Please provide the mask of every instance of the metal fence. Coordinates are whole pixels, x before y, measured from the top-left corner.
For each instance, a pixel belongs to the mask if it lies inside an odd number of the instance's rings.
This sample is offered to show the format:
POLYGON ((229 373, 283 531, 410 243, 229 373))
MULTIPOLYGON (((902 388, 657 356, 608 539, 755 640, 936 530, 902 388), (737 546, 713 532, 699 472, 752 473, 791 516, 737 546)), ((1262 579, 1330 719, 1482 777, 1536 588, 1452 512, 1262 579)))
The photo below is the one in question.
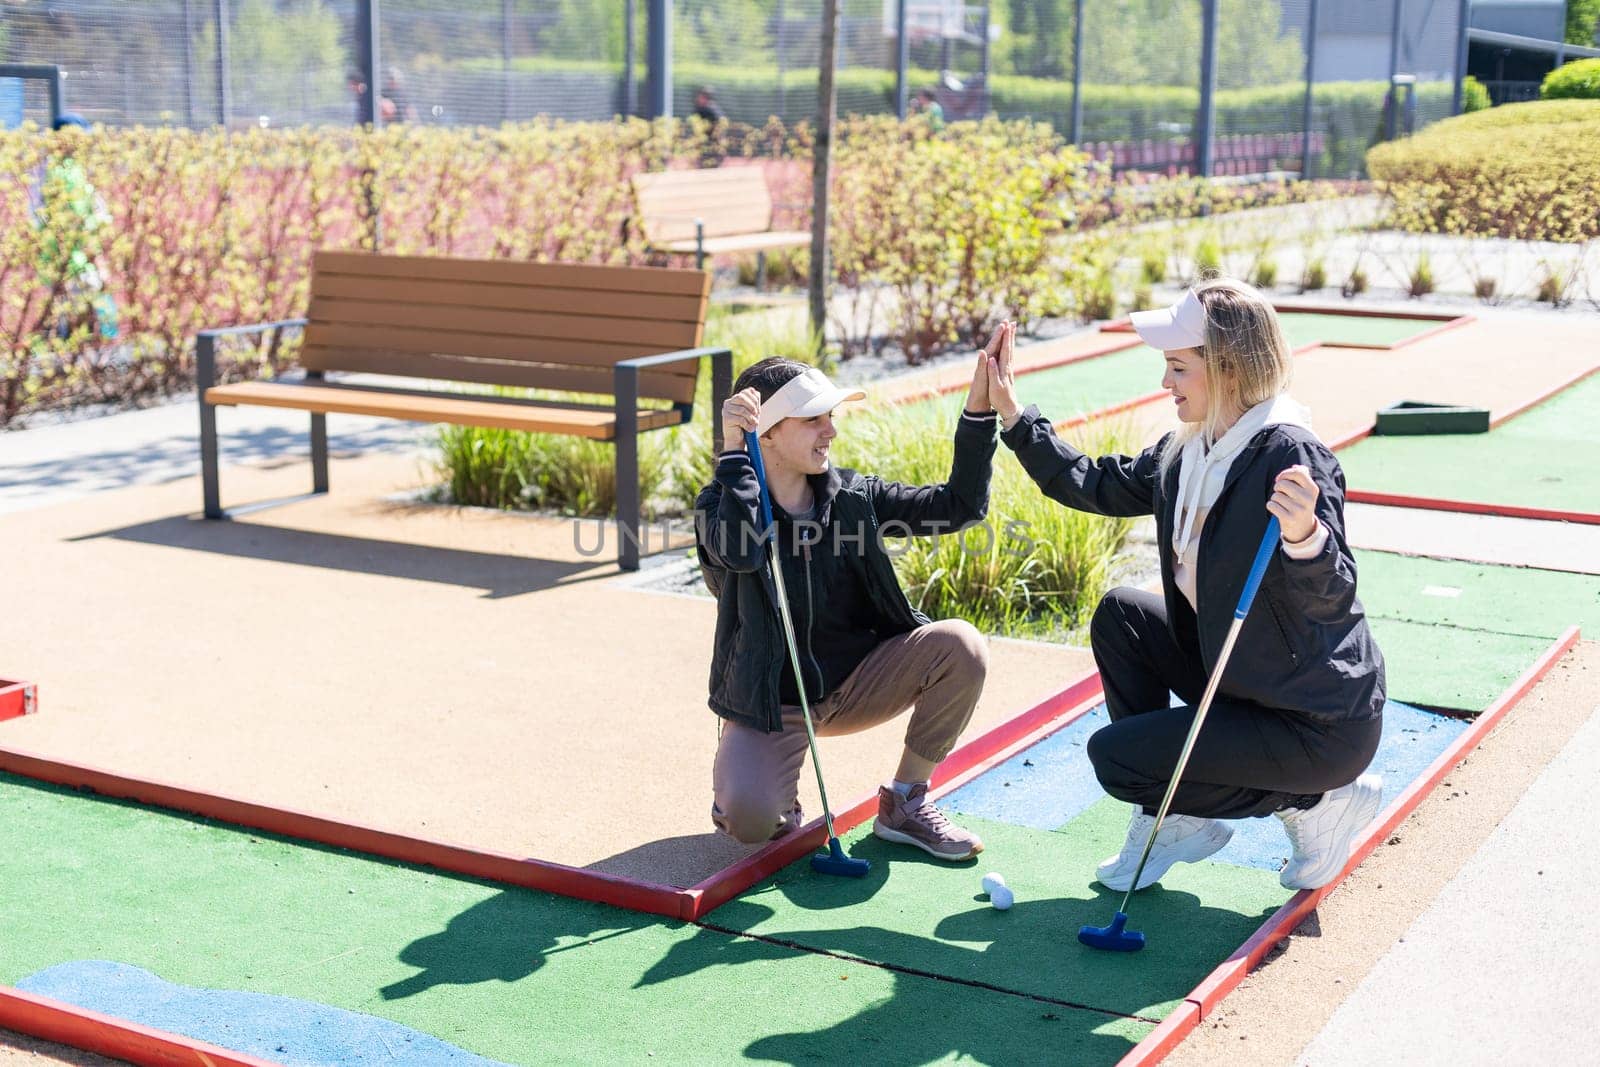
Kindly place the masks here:
MULTIPOLYGON (((54 64, 64 69, 66 107, 95 123, 234 127, 397 122, 491 125, 543 116, 600 121, 616 115, 709 114, 758 125, 773 115, 791 123, 814 115, 822 0, 141 0, 59 0, 37 5, 0 1, 0 63, 54 64)), ((838 99, 843 114, 938 112, 948 121, 988 114, 1045 121, 1124 168, 1234 173, 1276 169, 1342 176, 1360 169, 1358 149, 1456 111, 1463 56, 1462 4, 1448 0, 988 0, 840 0, 838 99)), ((36 84, 0 81, 0 124, 49 119, 36 84)))

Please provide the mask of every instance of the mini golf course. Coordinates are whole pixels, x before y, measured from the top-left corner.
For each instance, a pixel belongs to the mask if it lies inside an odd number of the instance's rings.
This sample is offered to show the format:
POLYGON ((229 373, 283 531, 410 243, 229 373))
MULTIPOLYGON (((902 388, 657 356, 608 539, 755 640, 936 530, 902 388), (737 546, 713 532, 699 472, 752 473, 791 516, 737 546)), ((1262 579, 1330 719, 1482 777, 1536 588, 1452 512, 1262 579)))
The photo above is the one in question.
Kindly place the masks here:
MULTIPOLYGON (((0 991, 0 1027, 29 1029, 28 995, 284 1064, 683 1063, 840 1061, 1062 1063, 1148 1062, 1170 1047, 1321 895, 1291 894, 1276 883, 1286 844, 1275 819, 1246 821, 1212 862, 1181 866, 1133 901, 1131 926, 1148 934, 1150 947, 1135 956, 1096 953, 1076 943, 1078 925, 1106 923, 1120 898, 1092 883, 1093 865, 1120 845, 1127 809, 1100 794, 1082 748, 1105 711, 1056 703, 974 769, 960 775, 942 803, 989 843, 980 863, 951 867, 877 841, 862 823, 844 833, 847 849, 874 862, 869 878, 849 882, 815 876, 803 858, 727 884, 688 922, 453 874, 0 774, 0 873, 15 890, 0 965, 0 991), (1018 903, 1004 914, 989 907, 978 881, 985 870, 1003 871, 1018 903)), ((1361 596, 1387 660, 1390 702, 1374 771, 1384 775, 1386 811, 1356 854, 1364 855, 1533 682, 1577 626, 1600 631, 1600 577, 1358 551, 1361 596)), ((1027 396, 1059 420, 1147 396, 1160 382, 1158 354, 1138 345, 1029 374, 1030 391, 1057 375, 1067 384, 1027 396)), ((1441 320, 1284 313, 1292 345, 1398 346, 1441 328, 1441 320)), ((1464 444, 1491 440, 1522 419, 1480 438, 1382 440, 1373 444, 1448 444, 1450 467, 1464 444)), ((1566 482, 1558 496, 1570 505, 1580 483, 1566 482)))
POLYGON ((1400 437, 1368 437, 1341 452, 1353 500, 1534 517, 1541 511, 1571 521, 1600 522, 1600 418, 1600 375, 1593 375, 1483 434, 1400 437))
MULTIPOLYGON (((1134 923, 1151 941, 1136 955, 1095 953, 1075 941, 1078 925, 1106 922, 1119 897, 1092 883, 1093 865, 1119 847, 1127 810, 1098 792, 1083 747, 1105 714, 1095 707, 964 780, 943 803, 988 842, 981 864, 947 866, 872 838, 865 823, 845 834, 846 848, 874 864, 863 881, 819 877, 803 859, 774 873, 692 924, 441 873, 0 775, 0 875, 21 892, 0 950, 0 984, 284 1064, 437 1064, 851 1060, 864 1054, 902 1064, 946 1061, 1115 1063, 1170 1016, 1188 1019, 1197 1004, 1194 993, 1292 898, 1276 881, 1286 845, 1274 819, 1247 821, 1213 862, 1181 866, 1134 900, 1134 923), (978 883, 984 870, 1001 870, 1018 899, 1007 913, 990 909, 978 883)), ((1361 591, 1389 660, 1391 701, 1375 770, 1384 775, 1386 803, 1423 777, 1471 728, 1469 721, 1549 650, 1554 632, 1576 622, 1600 628, 1600 578, 1362 552, 1361 591), (1410 702, 1458 712, 1437 715, 1410 702)))

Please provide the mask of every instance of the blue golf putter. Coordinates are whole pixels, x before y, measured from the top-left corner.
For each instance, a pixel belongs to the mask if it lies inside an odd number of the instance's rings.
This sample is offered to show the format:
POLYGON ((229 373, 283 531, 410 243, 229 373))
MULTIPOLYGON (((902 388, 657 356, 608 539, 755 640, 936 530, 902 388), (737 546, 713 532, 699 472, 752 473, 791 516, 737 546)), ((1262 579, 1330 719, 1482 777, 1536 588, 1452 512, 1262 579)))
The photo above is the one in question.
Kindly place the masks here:
POLYGON ((803 719, 822 804, 828 837, 828 852, 812 854, 811 865, 818 873, 852 877, 864 877, 870 869, 870 861, 846 856, 837 837, 820 766, 814 729, 780 562, 778 540, 774 529, 770 497, 758 435, 746 430, 745 440, 759 486, 760 514, 763 531, 774 531, 768 542, 767 563, 776 591, 777 606, 803 713, 803 719))
POLYGON ((1082 926, 1078 934, 1079 941, 1092 948, 1109 951, 1135 952, 1146 946, 1143 932, 1126 930, 1128 902, 1138 885, 1158 832, 1166 816, 1200 730, 1206 718, 1244 621, 1252 605, 1265 571, 1280 538, 1280 524, 1277 516, 1271 516, 1239 599, 1232 623, 1195 715, 1132 881, 1110 925, 1104 927, 1082 926))

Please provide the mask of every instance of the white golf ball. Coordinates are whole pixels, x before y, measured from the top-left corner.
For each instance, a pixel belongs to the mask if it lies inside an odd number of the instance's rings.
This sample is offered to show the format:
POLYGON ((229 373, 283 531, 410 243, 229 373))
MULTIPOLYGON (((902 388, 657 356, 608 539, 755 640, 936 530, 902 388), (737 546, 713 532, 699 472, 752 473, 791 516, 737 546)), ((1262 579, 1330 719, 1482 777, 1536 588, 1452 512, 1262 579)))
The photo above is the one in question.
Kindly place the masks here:
POLYGON ((1014 902, 1014 895, 1011 889, 1002 883, 992 889, 990 895, 990 901, 993 908, 1004 911, 1009 909, 1014 902))
POLYGON ((990 872, 983 876, 981 882, 983 892, 992 894, 997 886, 1003 886, 1006 884, 1002 875, 997 872, 990 872))

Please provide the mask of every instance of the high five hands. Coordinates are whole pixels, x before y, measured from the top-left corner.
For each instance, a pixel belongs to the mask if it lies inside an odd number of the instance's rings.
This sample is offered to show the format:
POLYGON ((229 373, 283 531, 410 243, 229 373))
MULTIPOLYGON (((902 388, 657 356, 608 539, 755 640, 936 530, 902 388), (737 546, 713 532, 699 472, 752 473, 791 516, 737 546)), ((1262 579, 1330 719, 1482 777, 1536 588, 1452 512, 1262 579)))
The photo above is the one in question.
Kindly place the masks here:
POLYGON ((976 414, 994 410, 1007 425, 1014 421, 1020 409, 1015 392, 1015 379, 1012 367, 1016 323, 1006 322, 997 327, 984 349, 980 350, 965 409, 976 414))

